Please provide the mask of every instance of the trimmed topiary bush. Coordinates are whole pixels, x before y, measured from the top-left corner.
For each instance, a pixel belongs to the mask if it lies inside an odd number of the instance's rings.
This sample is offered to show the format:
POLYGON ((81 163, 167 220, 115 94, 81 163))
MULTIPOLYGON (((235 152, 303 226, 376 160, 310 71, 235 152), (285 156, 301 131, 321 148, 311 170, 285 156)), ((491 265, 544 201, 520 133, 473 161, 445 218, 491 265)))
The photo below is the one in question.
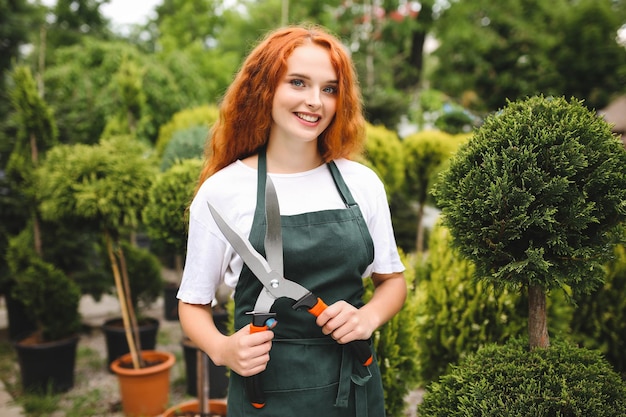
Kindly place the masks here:
POLYGON ((404 190, 406 197, 416 209, 417 224, 415 250, 419 253, 423 252, 424 234, 424 227, 423 220, 425 207, 430 201, 430 189, 436 178, 437 173, 444 167, 465 138, 464 136, 454 136, 444 132, 432 130, 415 133, 406 137, 401 144, 405 161, 405 179, 404 190))
POLYGON ((32 321, 36 323, 37 329, 34 340, 38 342, 47 342, 61 340, 78 334, 81 328, 79 305, 81 295, 80 288, 62 271, 50 263, 43 260, 32 248, 32 239, 30 230, 26 229, 10 240, 7 254, 7 258, 10 270, 14 275, 15 283, 12 289, 12 296, 22 302, 25 307, 25 312, 32 321))
POLYGON ((155 145, 157 154, 161 156, 164 152, 167 145, 173 137, 174 133, 178 131, 187 129, 196 126, 203 126, 210 127, 219 117, 219 109, 214 105, 207 105, 185 109, 178 112, 173 115, 170 121, 160 127, 158 137, 155 145))
POLYGON ((562 290, 566 294, 589 293, 602 285, 605 277, 604 266, 620 236, 621 226, 626 218, 626 151, 607 123, 576 99, 537 96, 508 104, 503 110, 487 118, 466 145, 460 148, 434 188, 434 194, 443 213, 444 224, 450 228, 453 246, 474 263, 477 277, 503 287, 528 291, 528 346, 519 341, 501 348, 490 348, 464 362, 429 389, 432 400, 425 401, 422 416, 473 416, 477 415, 510 416, 625 416, 623 383, 599 353, 559 343, 549 346, 547 296, 553 290, 562 290))
POLYGON ((537 96, 509 104, 499 112, 487 118, 467 144, 460 148, 435 186, 433 192, 452 236, 452 243, 465 256, 474 262, 478 277, 511 288, 527 288, 529 297, 529 342, 532 347, 547 347, 549 343, 546 306, 546 294, 551 290, 572 290, 577 293, 588 293, 602 286, 605 273, 604 268, 621 223, 626 219, 626 151, 620 140, 612 133, 609 125, 579 100, 537 96))
POLYGON ((142 213, 144 223, 148 234, 152 241, 161 243, 174 257, 178 274, 182 274, 182 259, 184 255, 187 241, 188 215, 187 208, 191 201, 193 194, 202 165, 202 160, 197 158, 183 160, 175 164, 166 171, 159 173, 149 190, 148 201, 142 213))
POLYGON ((384 183, 388 195, 391 195, 399 191, 404 182, 404 158, 402 158, 402 143, 396 132, 388 129, 381 125, 375 126, 368 123, 366 127, 365 160, 361 161, 374 170, 379 176, 384 183))
POLYGON ((202 158, 205 145, 209 131, 209 126, 194 126, 184 130, 176 131, 167 145, 163 154, 160 167, 161 171, 166 171, 177 162, 187 159, 202 158))
POLYGON ((599 352, 585 349, 554 339, 550 348, 539 348, 530 350, 528 340, 514 339, 504 345, 488 345, 466 359, 438 381, 430 386, 418 410, 418 417, 472 417, 477 416, 538 417, 542 416, 577 417, 622 417, 626 415, 626 385, 599 352))
POLYGON ((134 307, 129 301, 130 295, 126 294, 129 282, 127 263, 122 243, 128 242, 140 223, 142 211, 148 201, 148 192, 158 172, 149 147, 129 135, 104 139, 98 145, 90 146, 83 145, 57 146, 48 152, 45 165, 39 168, 38 174, 40 178, 42 191, 45 197, 41 206, 42 218, 52 221, 63 221, 70 218, 72 222, 81 222, 99 230, 102 234, 115 283, 116 291, 127 334, 127 339, 135 368, 142 367, 134 336, 139 334, 135 331, 134 307))

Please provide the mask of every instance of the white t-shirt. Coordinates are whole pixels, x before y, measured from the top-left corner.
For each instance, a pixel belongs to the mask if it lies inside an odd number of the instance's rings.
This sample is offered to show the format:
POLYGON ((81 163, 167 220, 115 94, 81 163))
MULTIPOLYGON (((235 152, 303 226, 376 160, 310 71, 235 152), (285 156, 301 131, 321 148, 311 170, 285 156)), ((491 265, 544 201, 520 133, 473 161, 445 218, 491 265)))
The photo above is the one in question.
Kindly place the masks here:
MULTIPOLYGON (((257 170, 246 165, 240 161, 236 161, 210 177, 202 184, 190 207, 189 230, 185 266, 178 294, 179 299, 192 304, 210 304, 214 299, 217 288, 223 283, 234 289, 244 263, 227 241, 214 221, 208 207, 208 201, 225 217, 227 222, 242 232, 245 237, 250 235, 255 210, 257 191, 257 170)), ((367 277, 373 272, 383 274, 404 271, 398 252, 391 222, 391 216, 383 183, 372 170, 354 161, 340 159, 335 162, 354 198, 359 206, 374 242, 374 260, 362 277, 367 277)), ((269 174, 277 192, 281 215, 292 215, 331 209, 344 209, 345 205, 328 168, 325 164, 312 170, 294 174, 269 174)))

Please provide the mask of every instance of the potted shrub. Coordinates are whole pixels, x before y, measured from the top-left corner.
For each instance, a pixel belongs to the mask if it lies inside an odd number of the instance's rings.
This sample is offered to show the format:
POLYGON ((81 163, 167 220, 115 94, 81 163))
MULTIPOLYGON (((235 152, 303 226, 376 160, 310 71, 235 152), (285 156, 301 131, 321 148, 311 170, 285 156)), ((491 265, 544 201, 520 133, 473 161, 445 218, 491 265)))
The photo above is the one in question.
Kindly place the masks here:
MULTIPOLYGON (((131 136, 118 136, 102 139, 98 145, 64 145, 56 147, 50 151, 46 160, 46 170, 41 172, 41 179, 47 194, 41 209, 46 218, 61 221, 65 219, 80 219, 85 227, 97 229, 101 232, 115 283, 115 287, 124 324, 124 332, 129 347, 128 364, 125 357, 116 359, 111 366, 118 361, 127 365, 144 379, 150 368, 157 368, 146 362, 146 358, 155 359, 151 351, 142 352, 138 331, 137 318, 132 300, 128 263, 124 243, 130 243, 139 224, 141 211, 147 202, 147 192, 156 173, 155 162, 148 147, 131 136)), ((164 406, 168 399, 156 398, 156 392, 150 397, 164 406)), ((126 411, 127 398, 122 397, 122 404, 126 411)), ((158 392, 168 394, 167 388, 158 392)))
POLYGON ((73 387, 75 359, 80 327, 79 303, 80 299, 80 289, 63 271, 44 259, 44 252, 50 248, 44 244, 39 207, 41 200, 35 172, 40 163, 41 155, 56 144, 57 129, 50 109, 40 95, 33 77, 27 66, 17 66, 11 75, 13 83, 10 93, 11 103, 15 111, 12 115, 17 127, 16 143, 6 168, 10 219, 3 218, 4 229, 18 232, 6 240, 6 261, 8 268, 2 282, 8 307, 15 305, 22 310, 17 318, 9 309, 9 320, 21 319, 25 327, 20 328, 13 323, 9 323, 20 367, 23 390, 37 392, 63 392, 73 387))
MULTIPOLYGON (((576 349, 564 349, 567 359, 551 349, 547 323, 547 292, 562 290, 588 293, 598 288, 605 278, 604 263, 613 254, 610 249, 621 235, 621 226, 626 218, 626 150, 621 142, 611 131, 610 126, 576 99, 536 97, 509 103, 505 108, 489 117, 465 146, 458 151, 436 185, 434 193, 452 237, 451 244, 474 263, 477 278, 512 289, 526 289, 528 296, 528 343, 518 361, 508 360, 510 364, 524 368, 529 362, 524 359, 536 354, 550 362, 560 374, 543 380, 541 373, 530 381, 524 372, 517 376, 531 385, 544 387, 555 381, 560 385, 554 394, 560 397, 558 412, 567 415, 624 415, 624 407, 613 407, 611 382, 598 384, 598 392, 588 396, 567 381, 572 367, 557 367, 557 362, 575 361, 576 349), (594 410, 604 410, 603 414, 574 411, 580 402, 587 402, 590 397, 595 399, 594 410)), ((491 411, 503 401, 507 409, 516 409, 530 393, 528 384, 512 389, 504 384, 483 378, 482 373, 468 372, 462 383, 469 388, 466 396, 447 397, 450 385, 461 379, 454 377, 442 380, 447 389, 435 384, 425 397, 422 415, 446 415, 446 411, 464 404, 469 415, 483 414, 482 406, 491 411), (486 386, 498 393, 487 403, 482 395, 486 386)), ((600 360, 593 359, 579 372, 594 380, 600 360)), ((535 410, 548 410, 551 397, 535 396, 535 410)), ((499 345, 502 357, 513 348, 499 345)), ((500 374, 502 383, 517 374, 500 374)))
POLYGON ((15 283, 12 289, 12 296, 21 301, 25 307, 24 313, 36 324, 36 331, 20 338, 14 343, 20 367, 22 386, 25 391, 41 393, 52 392, 64 392, 74 387, 74 373, 79 332, 81 327, 79 305, 81 295, 79 286, 62 271, 44 260, 32 249, 32 237, 28 230, 10 240, 7 256, 10 270, 13 274, 15 283))

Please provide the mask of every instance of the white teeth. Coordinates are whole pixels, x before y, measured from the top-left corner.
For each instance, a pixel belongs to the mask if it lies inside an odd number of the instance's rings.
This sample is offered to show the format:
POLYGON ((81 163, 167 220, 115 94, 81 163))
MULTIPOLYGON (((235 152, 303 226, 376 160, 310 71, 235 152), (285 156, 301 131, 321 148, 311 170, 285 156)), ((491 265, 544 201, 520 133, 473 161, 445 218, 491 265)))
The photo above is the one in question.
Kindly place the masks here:
POLYGON ((297 116, 302 119, 308 122, 315 122, 319 120, 319 118, 317 117, 304 114, 300 113, 297 113, 297 116))

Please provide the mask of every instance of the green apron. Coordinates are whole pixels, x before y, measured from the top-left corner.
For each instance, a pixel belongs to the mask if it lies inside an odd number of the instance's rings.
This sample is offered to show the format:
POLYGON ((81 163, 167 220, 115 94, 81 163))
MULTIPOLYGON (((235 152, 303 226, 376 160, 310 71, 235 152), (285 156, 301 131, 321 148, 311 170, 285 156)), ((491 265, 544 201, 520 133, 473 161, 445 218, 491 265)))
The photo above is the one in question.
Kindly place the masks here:
MULTIPOLYGON (((244 389, 244 378, 231 371, 228 398, 228 417, 252 416, 257 417, 381 417, 385 415, 382 383, 376 359, 369 367, 362 366, 354 357, 349 347, 336 343, 330 336, 325 336, 315 322, 315 317, 307 312, 292 310, 293 300, 281 298, 274 303, 272 311, 276 312, 278 324, 273 330, 275 334, 267 368, 261 375, 266 401, 264 408, 256 409, 247 400, 244 389)), ((346 204, 346 209, 328 210, 281 217, 284 251, 284 268, 286 277, 304 286, 330 305, 339 300, 345 300, 358 308, 362 306, 363 285, 362 274, 374 258, 373 242, 361 213, 335 164, 331 161, 328 165, 338 190, 346 204)), ((250 324, 248 312, 252 311, 262 286, 248 268, 244 265, 235 292, 235 328, 239 329, 250 324)), ((259 155, 258 169, 257 202, 250 237, 251 244, 264 256, 266 158, 263 150, 259 155)))

